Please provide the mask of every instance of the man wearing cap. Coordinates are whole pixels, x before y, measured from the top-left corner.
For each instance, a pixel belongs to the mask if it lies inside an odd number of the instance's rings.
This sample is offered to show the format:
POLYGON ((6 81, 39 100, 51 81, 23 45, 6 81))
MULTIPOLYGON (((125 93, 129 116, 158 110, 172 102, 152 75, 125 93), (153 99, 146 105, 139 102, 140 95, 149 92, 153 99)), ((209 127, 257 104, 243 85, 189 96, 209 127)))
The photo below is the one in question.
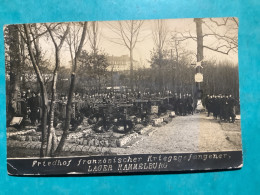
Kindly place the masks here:
POLYGON ((229 95, 228 99, 227 100, 227 104, 228 102, 227 107, 228 120, 230 123, 230 116, 232 120, 231 122, 234 123, 235 119, 236 116, 234 112, 234 108, 236 103, 235 99, 231 96, 233 95, 229 95))

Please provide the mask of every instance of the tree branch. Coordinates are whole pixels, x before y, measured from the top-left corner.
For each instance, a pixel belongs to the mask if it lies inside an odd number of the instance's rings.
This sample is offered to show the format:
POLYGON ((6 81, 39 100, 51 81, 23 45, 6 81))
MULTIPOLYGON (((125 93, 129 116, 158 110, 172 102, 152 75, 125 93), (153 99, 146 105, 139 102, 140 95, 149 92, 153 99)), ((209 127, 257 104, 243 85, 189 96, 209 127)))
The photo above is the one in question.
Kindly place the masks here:
POLYGON ((227 55, 228 55, 230 51, 237 48, 238 47, 233 47, 229 48, 226 52, 224 51, 219 50, 220 48, 225 47, 225 46, 226 45, 215 48, 212 48, 204 45, 203 47, 213 51, 227 55))

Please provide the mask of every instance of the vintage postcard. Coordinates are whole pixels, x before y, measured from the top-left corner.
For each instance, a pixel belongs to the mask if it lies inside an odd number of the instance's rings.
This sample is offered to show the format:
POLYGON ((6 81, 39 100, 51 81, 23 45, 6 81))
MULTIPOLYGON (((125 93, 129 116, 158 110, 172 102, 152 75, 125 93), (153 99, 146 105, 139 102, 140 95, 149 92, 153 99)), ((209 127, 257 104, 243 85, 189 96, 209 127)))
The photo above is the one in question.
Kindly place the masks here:
POLYGON ((149 20, 102 21, 22 24, 5 25, 4 30, 5 45, 6 87, 7 163, 9 175, 44 175, 140 173, 217 170, 241 168, 243 163, 242 156, 238 67, 238 19, 234 17, 224 18, 204 18, 149 20))

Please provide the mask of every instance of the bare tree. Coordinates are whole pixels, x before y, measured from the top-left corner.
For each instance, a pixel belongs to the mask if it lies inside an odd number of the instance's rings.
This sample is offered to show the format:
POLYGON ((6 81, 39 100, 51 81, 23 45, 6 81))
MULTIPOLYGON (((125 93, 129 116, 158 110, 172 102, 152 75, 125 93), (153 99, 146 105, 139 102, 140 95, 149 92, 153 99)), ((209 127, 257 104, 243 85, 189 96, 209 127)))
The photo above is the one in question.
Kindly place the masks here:
POLYGON ((204 41, 205 40, 214 38, 218 41, 216 43, 209 46, 210 45, 203 45, 204 48, 217 52, 228 55, 231 51, 236 52, 238 51, 238 32, 237 34, 238 28, 238 18, 232 17, 226 17, 228 18, 224 18, 214 19, 215 18, 204 19, 203 23, 207 29, 204 29, 208 31, 203 34, 204 41), (221 30, 222 32, 219 31, 221 30))
POLYGON ((87 33, 90 46, 95 56, 96 53, 97 55, 98 50, 98 46, 100 39, 100 35, 101 35, 100 31, 100 27, 98 22, 96 21, 90 22, 90 25, 88 26, 88 30, 87 33))
POLYGON ((48 103, 48 99, 47 92, 44 80, 42 74, 40 70, 39 59, 40 50, 38 38, 39 38, 36 28, 33 30, 31 25, 27 24, 23 24, 24 31, 25 37, 23 37, 27 45, 28 50, 31 61, 34 69, 37 76, 37 79, 40 85, 40 88, 42 100, 42 119, 41 123, 42 133, 42 140, 40 152, 40 156, 43 157, 45 156, 45 152, 47 147, 47 133, 46 129, 47 121, 48 103), (33 48, 32 43, 34 43, 34 47, 33 48))
POLYGON ((104 74, 107 67, 106 68, 107 64, 108 66, 105 54, 100 52, 98 47, 100 42, 101 34, 101 30, 98 22, 96 21, 92 21, 94 22, 90 22, 87 33, 90 47, 91 47, 93 60, 92 61, 93 68, 95 71, 95 75, 96 75, 98 79, 97 80, 98 90, 102 89, 101 88, 101 75, 106 75, 104 74))
POLYGON ((176 39, 178 39, 178 41, 185 41, 189 39, 196 41, 202 42, 203 48, 223 54, 228 55, 231 51, 236 52, 237 52, 238 46, 238 19, 234 17, 228 17, 226 18, 208 18, 210 19, 195 18, 194 21, 196 25, 196 35, 192 34, 190 31, 180 32, 176 32, 176 39), (198 28, 200 29, 201 27, 201 34, 200 39, 202 40, 198 40, 198 28))
POLYGON ((153 23, 153 28, 152 33, 155 46, 156 50, 161 53, 164 48, 168 34, 169 34, 169 29, 168 31, 167 25, 165 21, 166 20, 155 20, 153 23))
MULTIPOLYGON (((178 75, 176 74, 177 72, 177 68, 179 68, 179 66, 183 52, 181 51, 182 49, 180 45, 180 41, 179 41, 174 37, 176 36, 172 36, 171 40, 169 41, 171 49, 170 51, 171 51, 170 57, 171 61, 171 71, 170 71, 172 75, 171 77, 172 89, 174 89, 175 93, 177 90, 177 79, 178 75)), ((182 81, 182 79, 179 80, 182 81)))
POLYGON ((71 79, 70 86, 68 94, 68 98, 66 108, 66 118, 62 136, 54 155, 59 155, 61 152, 65 144, 65 141, 69 132, 71 117, 71 108, 76 79, 77 65, 78 59, 81 53, 82 49, 85 39, 87 31, 87 22, 83 22, 85 23, 73 23, 73 29, 71 33, 69 33, 68 38, 68 44, 70 49, 71 57, 72 68, 71 75, 71 79), (78 36, 80 31, 82 31, 81 35, 79 36, 78 36), (78 28, 78 25, 80 25, 80 28, 78 28), (74 48, 74 53, 73 50, 73 46, 74 48))
POLYGON ((130 85, 132 91, 134 86, 133 81, 133 51, 136 45, 136 43, 140 41, 140 37, 139 36, 141 30, 142 24, 143 26, 144 21, 138 20, 129 20, 127 21, 119 21, 116 23, 109 22, 108 25, 110 28, 119 38, 111 39, 110 40, 115 43, 121 45, 125 47, 129 50, 130 56, 130 85))
POLYGON ((162 69, 166 67, 162 67, 164 63, 163 54, 163 49, 164 49, 167 37, 167 36, 169 32, 166 25, 165 20, 155 20, 153 23, 153 27, 152 34, 155 47, 156 51, 158 54, 159 59, 157 61, 158 64, 157 64, 159 72, 158 78, 159 86, 164 87, 165 87, 165 83, 163 75, 163 71, 162 69))
POLYGON ((60 66, 60 52, 63 45, 66 37, 69 32, 69 25, 67 25, 65 32, 57 33, 56 37, 53 31, 58 30, 60 30, 57 28, 62 28, 62 25, 56 26, 57 27, 51 29, 52 24, 45 24, 46 27, 53 43, 55 48, 55 67, 53 73, 52 83, 51 94, 51 101, 49 111, 49 118, 48 131, 47 145, 46 152, 46 156, 50 156, 55 150, 57 146, 57 143, 55 131, 53 123, 54 121, 54 107, 56 103, 56 87, 58 75, 58 73, 60 66), (60 39, 59 43, 57 43, 57 39, 60 39))

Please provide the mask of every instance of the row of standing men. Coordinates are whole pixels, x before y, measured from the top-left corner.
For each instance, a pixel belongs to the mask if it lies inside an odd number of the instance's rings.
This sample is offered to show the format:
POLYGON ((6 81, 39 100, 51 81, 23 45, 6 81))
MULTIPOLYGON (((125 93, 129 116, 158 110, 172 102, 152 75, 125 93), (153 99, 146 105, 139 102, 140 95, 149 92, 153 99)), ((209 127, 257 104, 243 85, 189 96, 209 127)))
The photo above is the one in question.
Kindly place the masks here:
POLYGON ((222 120, 229 122, 234 122, 236 117, 235 110, 235 106, 236 106, 240 103, 231 95, 224 95, 221 94, 217 95, 207 95, 205 98, 203 103, 207 110, 208 114, 209 117, 212 112, 214 118, 217 119, 218 117, 221 121, 222 120))

